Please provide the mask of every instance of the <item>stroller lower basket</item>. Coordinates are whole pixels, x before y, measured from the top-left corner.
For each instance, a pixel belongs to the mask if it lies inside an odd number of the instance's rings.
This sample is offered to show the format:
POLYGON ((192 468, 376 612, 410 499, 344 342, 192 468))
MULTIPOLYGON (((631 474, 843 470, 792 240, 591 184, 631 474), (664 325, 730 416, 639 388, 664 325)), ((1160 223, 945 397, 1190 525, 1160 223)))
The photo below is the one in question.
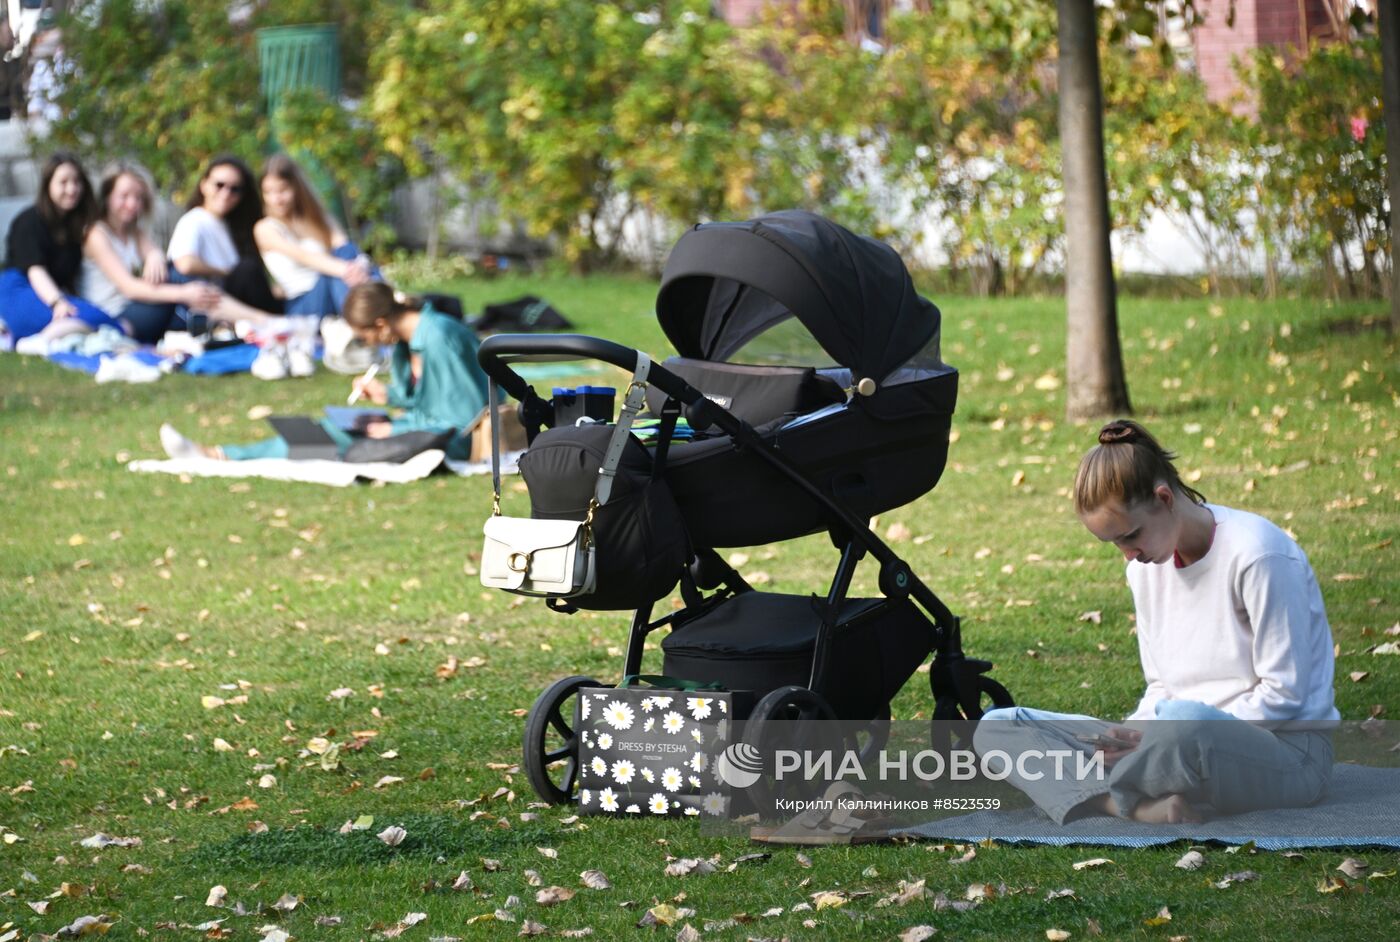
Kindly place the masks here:
MULTIPOLYGON (((757 696, 786 685, 808 686, 821 617, 812 597, 751 591, 738 594, 688 619, 679 620, 676 627, 662 642, 664 674, 702 683, 718 683, 732 690, 752 690, 757 696)), ((933 627, 924 614, 910 600, 847 599, 841 609, 828 654, 827 677, 818 679, 818 689, 841 719, 868 719, 879 715, 932 649, 933 627)))

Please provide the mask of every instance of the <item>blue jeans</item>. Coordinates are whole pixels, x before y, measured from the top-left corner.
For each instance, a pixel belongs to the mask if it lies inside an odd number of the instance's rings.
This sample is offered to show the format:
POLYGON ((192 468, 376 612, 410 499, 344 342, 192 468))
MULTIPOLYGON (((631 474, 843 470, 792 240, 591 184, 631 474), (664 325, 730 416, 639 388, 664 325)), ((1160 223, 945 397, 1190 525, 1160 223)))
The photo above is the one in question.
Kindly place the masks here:
MULTIPOLYGON (((1057 823, 1064 823, 1085 802, 1108 793, 1124 817, 1143 800, 1181 794, 1190 803, 1208 805, 1218 814, 1310 805, 1324 796, 1331 777, 1332 749, 1329 734, 1319 731, 1271 731, 1196 701, 1159 701, 1155 720, 1130 724, 1143 733, 1141 743, 1112 766, 1105 777, 1080 780, 1046 774, 1037 779, 1012 775, 1008 780, 1026 794, 1057 823)), ((979 755, 998 749, 1014 757, 1028 751, 1071 750, 1088 756, 1095 748, 1078 737, 1085 734, 1105 732, 1116 724, 1086 716, 1014 707, 989 711, 975 729, 974 746, 979 755)))
MULTIPOLYGON (((252 460, 266 458, 287 458, 289 451, 286 441, 278 435, 271 438, 243 445, 228 444, 220 446, 225 458, 233 461, 252 460)), ((319 424, 337 444, 339 453, 342 457, 347 448, 355 441, 356 437, 342 429, 329 419, 322 419, 319 424)))
MULTIPOLYGON (((343 280, 323 274, 319 276, 316 285, 307 293, 285 300, 285 313, 289 315, 328 315, 341 313, 350 288, 343 280)), ((332 250, 332 255, 343 260, 353 260, 361 254, 360 249, 351 242, 332 250)), ((380 281, 382 277, 377 267, 372 267, 370 273, 373 280, 380 281)))
MULTIPOLYGON (((0 319, 5 323, 14 341, 41 332, 53 321, 52 309, 42 301, 34 290, 26 274, 17 269, 9 268, 0 273, 0 319)), ((65 292, 63 297, 77 308, 76 319, 93 329, 103 326, 110 326, 125 332, 120 321, 84 299, 65 292)))
POLYGON ((121 312, 119 317, 128 327, 130 336, 144 344, 152 344, 158 342, 168 330, 177 330, 184 329, 186 320, 182 313, 184 306, 132 301, 121 312))

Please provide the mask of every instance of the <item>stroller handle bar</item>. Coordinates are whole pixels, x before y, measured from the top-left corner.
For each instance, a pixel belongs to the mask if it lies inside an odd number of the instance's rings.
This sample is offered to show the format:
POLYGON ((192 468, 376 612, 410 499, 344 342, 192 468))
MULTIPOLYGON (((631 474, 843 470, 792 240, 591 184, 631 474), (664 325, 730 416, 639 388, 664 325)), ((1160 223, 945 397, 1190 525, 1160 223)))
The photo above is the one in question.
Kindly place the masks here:
MULTIPOLYGON (((743 446, 753 446, 753 454, 771 465, 829 511, 834 520, 843 524, 850 537, 878 560, 882 567, 882 589, 887 574, 891 581, 889 591, 912 595, 943 630, 954 630, 958 620, 946 606, 863 521, 829 497, 775 449, 764 447, 753 429, 724 408, 718 406, 675 374, 653 361, 647 381, 686 406, 690 424, 697 429, 715 425, 743 446)), ((521 403, 537 397, 532 386, 509 366, 511 361, 592 359, 612 364, 631 373, 636 371, 639 351, 617 343, 583 335, 498 334, 485 339, 479 348, 478 360, 485 373, 521 403)))
MULTIPOLYGON (((558 334, 544 335, 522 334, 501 334, 486 338, 479 348, 478 361, 485 372, 514 398, 524 402, 533 392, 532 386, 510 367, 510 362, 522 360, 558 360, 589 359, 605 362, 632 373, 636 370, 639 353, 636 349, 603 339, 581 335, 558 334)), ((716 425, 731 435, 739 432, 741 423, 726 411, 717 407, 677 375, 653 361, 649 368, 648 382, 685 405, 697 426, 716 425)))

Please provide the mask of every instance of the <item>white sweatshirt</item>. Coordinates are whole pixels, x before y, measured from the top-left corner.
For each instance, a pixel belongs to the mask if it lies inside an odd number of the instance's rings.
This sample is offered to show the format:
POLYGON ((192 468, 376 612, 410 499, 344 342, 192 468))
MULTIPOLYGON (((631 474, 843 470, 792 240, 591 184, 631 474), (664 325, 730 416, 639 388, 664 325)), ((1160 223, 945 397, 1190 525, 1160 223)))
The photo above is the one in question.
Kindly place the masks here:
POLYGON ((1292 538, 1268 520, 1248 512, 1207 504, 1216 520, 1215 538, 1206 556, 1187 567, 1128 562, 1127 577, 1136 605, 1138 642, 1147 689, 1129 720, 1151 719, 1160 700, 1195 700, 1266 727, 1340 719, 1333 697, 1334 645, 1318 585, 1306 555, 1292 538))

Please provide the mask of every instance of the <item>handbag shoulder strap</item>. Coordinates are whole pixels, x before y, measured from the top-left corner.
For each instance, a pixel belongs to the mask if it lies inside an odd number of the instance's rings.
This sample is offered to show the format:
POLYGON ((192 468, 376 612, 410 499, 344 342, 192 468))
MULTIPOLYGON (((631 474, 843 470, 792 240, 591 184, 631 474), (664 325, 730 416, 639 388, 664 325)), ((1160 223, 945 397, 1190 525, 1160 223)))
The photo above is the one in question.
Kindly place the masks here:
POLYGON ((610 496, 619 464, 628 439, 633 421, 644 404, 651 361, 647 354, 637 350, 637 361, 632 380, 629 386, 601 468, 595 495, 596 506, 606 505, 610 496))
POLYGON ((488 384, 488 397, 489 419, 491 427, 491 452, 493 491, 493 516, 500 516, 501 482, 500 459, 500 451, 501 445, 498 400, 498 387, 494 378, 490 378, 488 384))
MULTIPOLYGON (((645 396, 651 363, 650 356, 638 350, 636 366, 602 464, 592 506, 589 513, 590 521, 593 508, 607 504, 633 421, 645 402, 645 396)), ((497 384, 492 378, 488 384, 488 404, 491 426, 491 441, 493 500, 493 515, 499 516, 501 495, 499 397, 497 384)))

